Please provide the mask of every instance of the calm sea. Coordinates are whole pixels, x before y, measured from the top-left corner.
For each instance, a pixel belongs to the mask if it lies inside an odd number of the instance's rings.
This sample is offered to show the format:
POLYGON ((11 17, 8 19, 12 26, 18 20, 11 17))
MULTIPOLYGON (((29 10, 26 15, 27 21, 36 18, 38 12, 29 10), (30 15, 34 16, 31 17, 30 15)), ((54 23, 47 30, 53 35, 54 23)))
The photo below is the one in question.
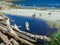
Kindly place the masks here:
POLYGON ((26 6, 31 6, 44 7, 51 7, 60 8, 60 0, 24 0, 26 1, 17 2, 19 1, 12 2, 15 4, 20 4, 26 6))
MULTIPOLYGON (((11 22, 11 25, 17 24, 17 26, 22 26, 18 29, 22 29, 20 30, 27 32, 38 35, 44 35, 49 36, 54 33, 58 31, 57 30, 56 28, 50 28, 45 21, 37 18, 28 17, 20 16, 16 16, 8 14, 5 15, 11 19, 12 20, 16 20, 13 22, 11 22), (26 20, 29 24, 29 25, 30 30, 28 30, 30 31, 26 30, 25 24, 26 20)), ((43 40, 39 40, 36 42, 41 43, 45 45, 47 45, 47 42, 44 42, 43 40)))
POLYGON ((58 30, 55 28, 50 28, 45 21, 37 18, 27 17, 19 16, 15 16, 7 14, 6 15, 12 20, 16 20, 13 22, 11 22, 11 25, 18 24, 16 25, 21 26, 20 29, 27 32, 34 34, 40 35, 44 35, 48 36, 51 35, 51 34, 56 32, 58 30), (30 30, 28 30, 30 31, 26 30, 25 24, 26 20, 29 24, 29 25, 30 30))

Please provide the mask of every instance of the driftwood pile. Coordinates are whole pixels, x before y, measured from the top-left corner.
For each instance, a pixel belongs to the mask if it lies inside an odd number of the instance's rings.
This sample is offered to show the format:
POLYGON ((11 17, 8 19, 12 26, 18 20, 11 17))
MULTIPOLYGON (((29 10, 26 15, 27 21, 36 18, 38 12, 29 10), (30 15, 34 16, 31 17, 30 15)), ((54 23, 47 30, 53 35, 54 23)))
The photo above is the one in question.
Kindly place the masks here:
POLYGON ((5 16, 0 14, 0 45, 36 45, 34 43, 38 42, 36 41, 40 39, 47 41, 50 41, 50 38, 45 36, 37 35, 35 35, 22 31, 19 29, 18 28, 16 25, 12 26, 14 25, 10 25, 10 19, 9 18, 5 16))

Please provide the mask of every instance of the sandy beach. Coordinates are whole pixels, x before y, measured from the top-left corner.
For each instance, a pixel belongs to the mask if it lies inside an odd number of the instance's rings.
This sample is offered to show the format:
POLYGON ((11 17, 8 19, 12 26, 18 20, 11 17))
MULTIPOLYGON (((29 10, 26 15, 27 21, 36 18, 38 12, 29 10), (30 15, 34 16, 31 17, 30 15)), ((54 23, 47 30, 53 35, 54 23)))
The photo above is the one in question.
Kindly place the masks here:
POLYGON ((60 10, 51 10, 53 9, 49 10, 51 9, 47 10, 43 10, 31 9, 11 9, 7 10, 3 10, 1 11, 7 14, 10 14, 18 16, 25 16, 32 17, 34 14, 35 12, 35 18, 38 18, 46 20, 54 20, 52 21, 60 20, 60 10))

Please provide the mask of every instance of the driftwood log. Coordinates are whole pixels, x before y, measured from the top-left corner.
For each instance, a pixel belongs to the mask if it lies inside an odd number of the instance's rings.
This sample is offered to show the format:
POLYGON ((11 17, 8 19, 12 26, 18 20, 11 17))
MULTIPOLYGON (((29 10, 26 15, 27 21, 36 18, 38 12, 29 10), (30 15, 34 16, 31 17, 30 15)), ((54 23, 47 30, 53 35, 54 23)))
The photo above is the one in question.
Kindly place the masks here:
MULTIPOLYGON (((46 41, 50 41, 50 38, 45 36, 39 35, 30 34, 30 33, 22 31, 19 29, 15 29, 14 26, 11 26, 13 30, 14 29, 16 32, 17 34, 17 32, 21 33, 17 35, 21 36, 19 35, 22 34, 25 36, 29 37, 31 39, 32 37, 35 41, 33 42, 35 42, 39 39, 45 40, 46 41)), ((28 39, 28 38, 27 37, 27 39, 28 39)))
MULTIPOLYGON (((8 35, 12 37, 16 40, 22 43, 30 45, 34 45, 33 44, 26 40, 21 38, 12 30, 11 32, 9 31, 7 31, 9 30, 0 26, 0 31, 3 32, 3 33, 8 35)), ((6 43, 5 40, 4 42, 6 43)), ((4 39, 3 38, 3 40, 4 40, 4 39)))

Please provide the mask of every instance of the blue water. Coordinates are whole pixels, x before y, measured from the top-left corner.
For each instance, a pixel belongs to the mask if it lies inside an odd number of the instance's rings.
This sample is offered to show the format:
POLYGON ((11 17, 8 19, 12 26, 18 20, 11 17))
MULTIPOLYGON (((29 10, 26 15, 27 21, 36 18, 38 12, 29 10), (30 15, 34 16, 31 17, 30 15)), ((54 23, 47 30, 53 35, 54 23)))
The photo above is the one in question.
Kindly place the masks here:
MULTIPOLYGON (((27 32, 38 35, 41 35, 52 36, 50 35, 57 32, 57 29, 55 28, 50 28, 45 21, 37 18, 28 17, 20 16, 16 16, 8 14, 5 15, 11 19, 12 20, 16 20, 13 22, 11 22, 11 25, 17 24, 17 26, 23 26, 18 29, 22 29, 20 30, 27 32), (29 24, 29 25, 30 30, 28 30, 30 31, 26 30, 25 25, 26 20, 29 24)), ((45 42, 42 40, 38 40, 37 43, 41 43, 42 44, 47 45, 47 42, 45 42)))
POLYGON ((48 36, 51 35, 51 34, 56 32, 58 30, 55 28, 50 28, 45 21, 37 18, 28 17, 20 16, 14 16, 7 14, 7 16, 12 20, 16 20, 13 22, 11 22, 11 25, 17 24, 18 26, 22 26, 20 29, 23 31, 25 31, 33 34, 44 35, 48 36), (28 30, 30 31, 26 30, 25 25, 26 20, 29 24, 29 25, 30 30, 28 30))
POLYGON ((17 1, 12 3, 16 4, 20 4, 26 6, 31 6, 35 5, 33 6, 44 7, 53 7, 60 8, 60 0, 27 0, 19 2, 17 1))

